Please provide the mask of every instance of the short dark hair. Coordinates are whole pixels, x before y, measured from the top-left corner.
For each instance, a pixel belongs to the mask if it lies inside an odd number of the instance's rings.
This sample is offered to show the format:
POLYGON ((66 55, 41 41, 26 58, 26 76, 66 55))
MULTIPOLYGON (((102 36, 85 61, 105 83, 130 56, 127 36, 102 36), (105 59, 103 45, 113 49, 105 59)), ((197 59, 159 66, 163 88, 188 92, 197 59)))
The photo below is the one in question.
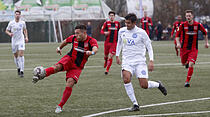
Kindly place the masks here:
POLYGON ((194 14, 193 13, 193 11, 191 10, 187 10, 186 9, 185 14, 188 13, 194 14))
POLYGON ((132 24, 133 23, 137 21, 137 17, 134 13, 130 13, 124 18, 127 20, 131 20, 132 24))
POLYGON ((113 14, 114 14, 114 17, 116 13, 113 11, 109 11, 108 15, 113 14))
POLYGON ((15 13, 17 13, 21 14, 21 11, 20 10, 16 10, 15 13))
POLYGON ((86 28, 87 30, 86 25, 82 24, 80 24, 76 26, 75 29, 76 30, 77 29, 86 30, 86 28))

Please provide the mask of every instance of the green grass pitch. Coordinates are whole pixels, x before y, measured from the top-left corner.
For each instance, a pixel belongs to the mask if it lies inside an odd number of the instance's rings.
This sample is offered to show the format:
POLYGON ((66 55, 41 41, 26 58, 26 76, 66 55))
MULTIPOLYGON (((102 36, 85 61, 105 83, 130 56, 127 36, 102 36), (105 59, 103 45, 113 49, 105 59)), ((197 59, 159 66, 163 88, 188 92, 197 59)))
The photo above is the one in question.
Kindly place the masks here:
MULTIPOLYGON (((132 106, 132 105, 125 91, 122 79, 120 75, 121 67, 116 64, 115 57, 108 76, 104 75, 103 61, 103 42, 99 42, 99 51, 95 56, 91 56, 88 61, 85 68, 82 73, 78 82, 73 89, 72 95, 64 106, 63 112, 59 114, 55 114, 54 112, 56 105, 60 102, 65 85, 65 72, 58 73, 44 79, 36 84, 32 84, 32 71, 35 66, 49 67, 54 64, 64 55, 68 52, 71 46, 68 46, 63 49, 63 55, 61 56, 56 53, 56 47, 60 44, 52 43, 32 43, 26 44, 25 59, 25 78, 19 78, 17 74, 16 67, 13 61, 13 57, 10 44, 0 44, 0 117, 75 117, 79 117, 96 113, 112 110, 127 108, 132 106)), ((168 90, 168 96, 163 96, 158 89, 147 89, 147 90, 140 88, 138 81, 135 77, 132 78, 132 82, 134 87, 137 100, 141 106, 160 103, 176 101, 210 97, 210 49, 204 49, 204 41, 199 41, 199 52, 197 62, 195 66, 190 88, 183 88, 187 73, 187 69, 180 65, 180 58, 175 55, 174 45, 172 41, 152 41, 155 58, 155 67, 154 71, 149 73, 149 79, 154 81, 161 80, 168 90)), ((196 101, 183 103, 163 105, 144 108, 137 112, 131 112, 123 111, 101 115, 99 115, 108 117, 113 116, 120 116, 143 115, 153 114, 176 113, 185 112, 210 111, 210 100, 204 100, 202 101, 196 101)), ((209 117, 210 113, 205 113, 203 114, 180 115, 178 116, 189 117, 194 116, 209 117)))

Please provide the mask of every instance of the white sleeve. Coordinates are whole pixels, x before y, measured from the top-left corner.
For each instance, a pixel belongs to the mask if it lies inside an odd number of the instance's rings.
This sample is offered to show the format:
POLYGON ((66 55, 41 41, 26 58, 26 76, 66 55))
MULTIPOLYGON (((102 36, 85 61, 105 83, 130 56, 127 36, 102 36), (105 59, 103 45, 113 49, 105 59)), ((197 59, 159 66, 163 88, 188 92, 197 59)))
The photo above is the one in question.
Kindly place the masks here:
POLYGON ((26 24, 24 20, 23 23, 23 29, 26 29, 26 24))
POLYGON ((6 30, 12 31, 11 30, 12 26, 11 28, 11 22, 9 22, 6 28, 6 30))
POLYGON ((143 40, 148 52, 150 60, 153 61, 154 61, 153 49, 152 46, 151 41, 149 37, 145 31, 143 38, 143 40))
POLYGON ((121 31, 119 31, 118 36, 118 40, 116 50, 116 56, 119 56, 123 45, 123 41, 121 37, 121 31))

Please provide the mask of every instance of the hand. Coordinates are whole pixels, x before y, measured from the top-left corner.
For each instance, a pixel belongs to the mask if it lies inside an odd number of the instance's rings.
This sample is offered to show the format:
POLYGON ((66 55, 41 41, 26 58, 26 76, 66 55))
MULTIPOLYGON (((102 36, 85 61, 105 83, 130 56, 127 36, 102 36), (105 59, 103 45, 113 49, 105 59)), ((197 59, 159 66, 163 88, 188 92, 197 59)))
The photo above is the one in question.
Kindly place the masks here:
POLYGON ((154 65, 153 61, 150 60, 148 65, 148 69, 149 71, 153 71, 154 69, 154 65))
POLYGON ((56 52, 60 54, 61 56, 62 54, 60 47, 57 47, 56 52))
POLYGON ((28 37, 26 37, 25 40, 26 44, 28 41, 28 37))
POLYGON ((119 66, 121 63, 119 56, 116 56, 116 61, 119 66))
POLYGON ((176 45, 179 50, 181 47, 180 43, 176 43, 178 44, 176 45))
POLYGON ((12 37, 13 37, 13 33, 9 33, 9 36, 12 37))
POLYGON ((208 48, 209 47, 209 43, 206 43, 205 46, 205 48, 208 48))
POLYGON ((91 51, 86 51, 86 55, 90 56, 91 55, 95 55, 93 53, 95 52, 91 51))
POLYGON ((108 32, 104 32, 105 36, 108 36, 110 32, 106 31, 108 32))

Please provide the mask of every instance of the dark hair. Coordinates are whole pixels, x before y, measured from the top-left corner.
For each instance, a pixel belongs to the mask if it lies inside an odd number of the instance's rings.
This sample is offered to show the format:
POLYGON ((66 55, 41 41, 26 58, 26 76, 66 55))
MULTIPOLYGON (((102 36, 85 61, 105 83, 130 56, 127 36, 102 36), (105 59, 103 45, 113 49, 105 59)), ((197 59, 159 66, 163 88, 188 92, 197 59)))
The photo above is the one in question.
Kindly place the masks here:
POLYGON ((187 10, 186 9, 185 14, 188 13, 194 14, 193 13, 193 11, 191 10, 187 10))
POLYGON ((86 28, 87 30, 86 25, 82 24, 80 24, 76 26, 75 29, 76 30, 77 29, 86 30, 86 28))
POLYGON ((21 14, 21 11, 20 10, 16 10, 15 13, 17 13, 21 14))
POLYGON ((113 11, 109 11, 108 15, 113 14, 114 14, 115 17, 115 12, 113 11))
POLYGON ((124 18, 127 20, 131 20, 132 24, 133 23, 137 21, 137 17, 134 13, 130 13, 124 18))

